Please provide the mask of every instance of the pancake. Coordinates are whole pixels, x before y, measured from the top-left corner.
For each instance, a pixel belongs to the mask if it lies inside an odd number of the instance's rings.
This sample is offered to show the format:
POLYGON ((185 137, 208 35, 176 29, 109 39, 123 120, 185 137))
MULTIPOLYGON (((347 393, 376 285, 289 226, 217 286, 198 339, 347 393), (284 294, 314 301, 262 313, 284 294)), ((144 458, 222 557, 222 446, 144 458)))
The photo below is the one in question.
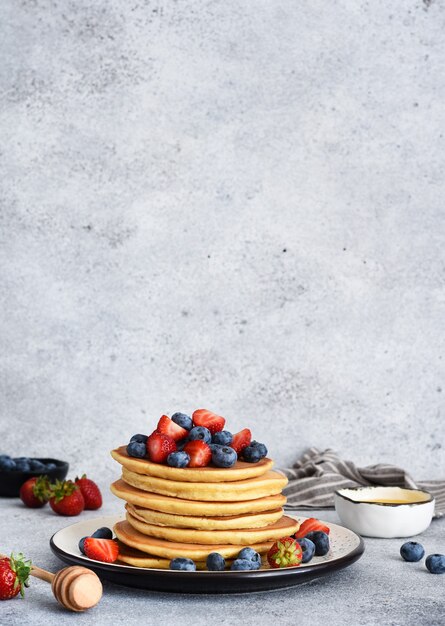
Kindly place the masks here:
POLYGON ((283 509, 279 508, 271 511, 241 515, 212 517, 177 515, 156 511, 129 504, 125 508, 135 517, 141 521, 151 524, 161 526, 166 526, 176 528, 190 528, 209 531, 216 530, 240 529, 249 528, 260 528, 276 522, 283 516, 283 509))
POLYGON ((257 499, 265 496, 279 494, 288 481, 286 477, 274 471, 268 471, 261 476, 249 479, 232 482, 214 483, 181 482, 150 476, 146 476, 132 472, 124 467, 122 476, 124 481, 133 486, 146 491, 192 500, 209 501, 241 501, 257 499))
MULTIPOLYGON (((165 559, 147 554, 126 545, 120 541, 118 541, 119 547, 119 556, 117 562, 136 567, 143 568, 169 569, 170 559, 165 559)), ((197 561, 195 563, 197 570, 207 570, 206 561, 197 561)), ((226 566, 232 562, 232 558, 226 561, 226 566)))
MULTIPOLYGON (((134 528, 126 521, 121 521, 114 525, 114 532, 120 541, 127 545, 143 552, 151 556, 159 557, 170 560, 177 557, 191 558, 195 561, 204 561, 210 553, 217 552, 226 558, 236 558, 240 550, 240 546, 225 544, 207 545, 180 543, 182 542, 172 542, 145 535, 134 528)), ((273 544, 272 541, 258 543, 250 546, 261 554, 266 554, 273 544)))
POLYGON ((184 528, 174 528, 149 524, 139 519, 133 515, 131 511, 127 511, 126 518, 133 528, 145 535, 172 542, 178 542, 184 544, 202 544, 215 545, 228 544, 240 546, 249 546, 253 544, 279 539, 283 537, 292 535, 298 530, 299 526, 298 522, 286 516, 282 516, 278 521, 265 527, 252 529, 226 530, 199 530, 184 528))
POLYGON ((286 497, 280 494, 259 498, 252 500, 235 502, 231 501, 221 502, 215 501, 211 502, 187 500, 179 497, 172 497, 140 490, 120 479, 111 484, 111 492, 118 497, 134 505, 148 509, 183 516, 200 516, 204 517, 240 515, 274 510, 282 507, 286 502, 286 497))
POLYGON ((272 469, 273 463, 271 459, 265 458, 257 463, 249 463, 238 460, 232 468, 205 467, 199 468, 174 468, 167 465, 151 462, 146 459, 139 459, 131 457, 127 454, 125 445, 120 447, 111 451, 111 455, 116 461, 129 470, 135 473, 171 480, 180 481, 206 483, 229 482, 238 481, 259 476, 272 469))

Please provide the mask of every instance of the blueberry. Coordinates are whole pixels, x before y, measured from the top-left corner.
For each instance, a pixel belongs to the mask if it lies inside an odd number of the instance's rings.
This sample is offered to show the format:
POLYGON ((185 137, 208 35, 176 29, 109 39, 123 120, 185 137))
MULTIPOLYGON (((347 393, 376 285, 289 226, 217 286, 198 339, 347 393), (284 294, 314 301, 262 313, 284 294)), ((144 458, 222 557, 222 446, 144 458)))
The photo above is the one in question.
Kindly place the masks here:
POLYGON ((44 472, 46 469, 46 465, 40 461, 36 459, 31 459, 29 465, 30 465, 30 469, 34 472, 44 472))
POLYGON ((429 572, 433 574, 445 574, 445 555, 439 554, 432 554, 426 557, 425 564, 429 572))
POLYGON ((212 452, 212 453, 218 449, 222 447, 224 447, 219 444, 212 443, 208 444, 212 452))
POLYGON ((405 561, 412 562, 417 562, 421 560, 425 555, 425 551, 422 545, 417 542, 411 541, 403 544, 400 549, 400 553, 402 557, 405 561))
POLYGON ((4 471, 8 471, 15 470, 16 466, 16 464, 14 460, 10 457, 6 455, 2 455, 0 459, 0 470, 4 471))
POLYGON ((85 554, 84 548, 84 544, 85 540, 89 537, 84 536, 86 537, 81 538, 78 544, 79 549, 82 554, 85 554))
POLYGON ((191 429, 189 433, 188 438, 190 441, 195 440, 201 440, 208 444, 211 443, 211 439, 212 437, 210 432, 207 428, 198 426, 191 429))
POLYGON ((233 448, 229 447, 222 446, 218 446, 212 450, 212 461, 214 465, 218 467, 227 468, 232 467, 236 463, 237 459, 237 453, 233 448))
POLYGON ((302 559, 302 563, 306 563, 310 561, 313 557, 315 553, 315 545, 313 541, 307 538, 307 537, 300 539, 296 539, 301 548, 303 553, 302 559))
POLYGON ((133 441, 146 444, 148 437, 147 435, 140 434, 136 434, 132 436, 129 443, 133 442, 133 441))
POLYGON ((50 462, 46 464, 46 470, 52 470, 57 468, 57 465, 54 463, 50 462))
POLYGON ((177 449, 178 451, 182 451, 184 447, 188 442, 189 441, 188 437, 183 439, 176 442, 177 449))
POLYGON ((192 571, 196 571, 196 566, 193 560, 186 558, 176 558, 171 560, 169 566, 171 570, 192 571))
POLYGON ((312 531, 306 534, 306 538, 313 542, 315 546, 315 556, 323 556, 328 553, 330 547, 329 540, 329 536, 325 533, 321 531, 312 531))
POLYGON ((267 446, 266 448, 265 444, 253 440, 249 445, 256 448, 260 451, 261 457, 262 458, 264 458, 268 453, 267 446))
POLYGON ((22 457, 23 458, 18 458, 14 459, 15 461, 15 470, 18 471, 25 472, 29 472, 30 470, 30 466, 29 459, 24 458, 22 457))
POLYGON ((247 559, 241 559, 237 558, 239 559, 234 560, 231 566, 231 570, 236 571, 242 571, 258 569, 256 564, 252 561, 247 559))
POLYGON ((207 569, 210 571, 223 571, 225 568, 225 560, 223 556, 218 553, 214 552, 214 553, 209 554, 206 560, 207 569))
POLYGON ((101 527, 95 531, 91 536, 91 537, 105 539, 111 539, 113 538, 113 534, 111 529, 107 527, 101 527))
POLYGON ((175 412, 172 416, 171 420, 183 428, 189 431, 192 429, 193 425, 192 418, 189 416, 185 414, 180 412, 175 412))
POLYGON ((246 446, 242 451, 242 459, 247 462, 252 463, 256 463, 260 461, 262 457, 261 456, 261 452, 256 447, 250 446, 246 446))
POLYGON ((261 565, 261 558, 260 554, 251 548, 249 547, 244 547, 239 553, 237 558, 243 560, 248 560, 255 564, 258 569, 261 565))
POLYGON ((146 447, 145 443, 135 441, 131 441, 127 446, 126 450, 129 456, 136 458, 144 458, 146 455, 146 447))
POLYGON ((233 438, 233 435, 229 431, 223 430, 213 434, 212 439, 212 443, 225 446, 229 446, 232 442, 233 438))
POLYGON ((184 451, 177 451, 169 454, 167 458, 167 464, 172 467, 181 468, 187 467, 190 461, 190 455, 184 451))

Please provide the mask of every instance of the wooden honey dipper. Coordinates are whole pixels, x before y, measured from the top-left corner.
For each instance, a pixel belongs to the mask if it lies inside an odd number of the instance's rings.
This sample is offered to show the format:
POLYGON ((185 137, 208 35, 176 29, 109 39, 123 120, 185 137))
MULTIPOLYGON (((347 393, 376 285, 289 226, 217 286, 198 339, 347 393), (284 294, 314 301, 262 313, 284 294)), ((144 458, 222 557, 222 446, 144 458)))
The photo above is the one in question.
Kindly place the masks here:
MULTIPOLYGON (((93 607, 98 604, 102 596, 103 590, 102 584, 98 576, 91 570, 81 566, 71 566, 62 569, 55 574, 33 565, 32 564, 30 575, 50 583, 52 588, 53 594, 59 603, 66 608, 72 611, 81 612, 93 607)), ((1 558, 6 555, 0 555, 1 558)))

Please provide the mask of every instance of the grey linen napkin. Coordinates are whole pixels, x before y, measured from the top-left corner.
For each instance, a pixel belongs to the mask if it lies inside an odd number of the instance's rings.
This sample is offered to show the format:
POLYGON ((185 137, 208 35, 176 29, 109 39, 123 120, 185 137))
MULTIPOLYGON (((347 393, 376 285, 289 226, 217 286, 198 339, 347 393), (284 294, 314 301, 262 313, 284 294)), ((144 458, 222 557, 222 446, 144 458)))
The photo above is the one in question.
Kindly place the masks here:
POLYGON ((360 468, 350 461, 342 460, 331 448, 321 451, 316 448, 310 448, 291 468, 279 470, 289 478, 289 483, 283 492, 287 499, 287 508, 330 508, 334 506, 334 491, 343 488, 374 485, 387 486, 395 486, 426 490, 436 498, 434 518, 445 516, 445 480, 414 481, 406 471, 390 464, 378 464, 360 468))

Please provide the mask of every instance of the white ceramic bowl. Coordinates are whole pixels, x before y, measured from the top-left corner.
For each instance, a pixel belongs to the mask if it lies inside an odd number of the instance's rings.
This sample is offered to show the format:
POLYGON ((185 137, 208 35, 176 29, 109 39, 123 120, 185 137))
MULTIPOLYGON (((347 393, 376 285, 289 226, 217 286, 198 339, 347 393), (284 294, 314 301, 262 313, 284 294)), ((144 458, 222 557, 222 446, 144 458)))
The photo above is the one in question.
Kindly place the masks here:
POLYGON ((372 537, 390 538, 395 537, 408 537, 416 535, 427 529, 431 522, 434 511, 434 499, 432 495, 425 491, 394 487, 380 487, 376 486, 342 489, 336 492, 334 498, 336 511, 342 523, 348 528, 361 535, 372 537), (403 502, 395 503, 384 502, 385 500, 403 502))

